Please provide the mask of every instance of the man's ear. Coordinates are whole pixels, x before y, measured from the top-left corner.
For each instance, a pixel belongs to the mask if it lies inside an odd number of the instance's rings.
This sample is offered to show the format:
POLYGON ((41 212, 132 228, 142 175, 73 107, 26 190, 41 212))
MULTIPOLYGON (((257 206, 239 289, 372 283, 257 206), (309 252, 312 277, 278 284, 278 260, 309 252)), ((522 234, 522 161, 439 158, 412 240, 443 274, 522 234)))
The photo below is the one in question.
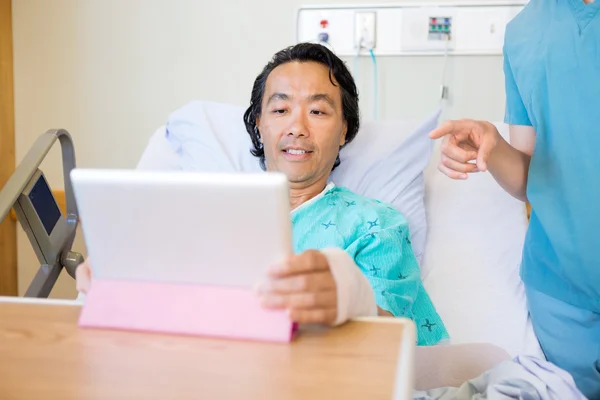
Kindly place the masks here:
POLYGON ((260 134, 260 119, 261 118, 257 117, 255 123, 255 129, 259 137, 260 144, 261 143, 263 143, 262 136, 260 134))
POLYGON ((342 134, 340 138, 340 147, 344 145, 346 141, 346 136, 348 128, 347 126, 347 122, 345 120, 343 123, 343 127, 342 134))

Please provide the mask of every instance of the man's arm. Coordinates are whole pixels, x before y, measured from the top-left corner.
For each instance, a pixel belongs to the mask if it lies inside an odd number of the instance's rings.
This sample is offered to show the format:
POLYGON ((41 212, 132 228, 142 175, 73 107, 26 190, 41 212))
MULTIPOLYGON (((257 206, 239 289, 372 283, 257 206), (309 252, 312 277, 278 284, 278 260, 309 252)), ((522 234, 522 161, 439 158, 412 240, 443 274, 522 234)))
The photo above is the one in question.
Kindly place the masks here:
POLYGON ((500 137, 496 146, 491 153, 488 162, 489 171, 501 187, 514 197, 522 201, 527 202, 527 197, 526 192, 529 168, 531 157, 535 147, 536 135, 534 128, 530 126, 510 125, 510 144, 500 137))
MULTIPOLYGON (((382 316, 400 316, 414 319, 413 306, 420 288, 420 272, 417 261, 408 240, 408 227, 394 224, 389 228, 367 234, 359 238, 349 249, 356 264, 369 281, 375 296, 377 307, 377 315, 382 316)), ((385 218, 392 223, 390 219, 394 216, 389 215, 385 218)))
POLYGON ((393 314, 388 311, 385 310, 378 306, 377 305, 378 312, 378 316, 386 316, 393 317, 393 314))
POLYGON ((395 213, 391 213, 382 218, 388 221, 390 227, 366 235, 360 238, 354 258, 357 265, 369 280, 375 294, 378 316, 404 317, 413 320, 417 328, 418 345, 433 345, 449 337, 444 324, 437 312, 426 291, 421 280, 419 267, 410 242, 408 226, 402 221, 398 220, 398 224, 394 223, 395 213))

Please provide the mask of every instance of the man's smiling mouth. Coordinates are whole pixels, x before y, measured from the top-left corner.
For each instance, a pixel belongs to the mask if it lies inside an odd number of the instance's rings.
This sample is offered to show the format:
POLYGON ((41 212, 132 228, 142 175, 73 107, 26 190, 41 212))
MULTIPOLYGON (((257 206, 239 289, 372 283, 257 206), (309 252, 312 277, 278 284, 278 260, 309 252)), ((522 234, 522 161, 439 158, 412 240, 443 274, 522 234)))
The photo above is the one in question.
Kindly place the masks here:
POLYGON ((294 149, 287 149, 283 151, 289 154, 298 155, 309 153, 311 153, 313 152, 308 150, 294 149))

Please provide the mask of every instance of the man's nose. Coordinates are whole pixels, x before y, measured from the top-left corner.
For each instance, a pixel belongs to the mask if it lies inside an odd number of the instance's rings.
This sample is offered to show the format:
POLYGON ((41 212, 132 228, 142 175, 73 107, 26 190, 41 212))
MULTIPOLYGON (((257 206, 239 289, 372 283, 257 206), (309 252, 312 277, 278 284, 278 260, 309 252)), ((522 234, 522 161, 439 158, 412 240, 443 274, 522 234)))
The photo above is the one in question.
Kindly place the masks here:
POLYGON ((309 136, 306 117, 301 112, 297 112, 292 115, 292 119, 288 128, 288 136, 300 137, 302 136, 306 137, 309 136))

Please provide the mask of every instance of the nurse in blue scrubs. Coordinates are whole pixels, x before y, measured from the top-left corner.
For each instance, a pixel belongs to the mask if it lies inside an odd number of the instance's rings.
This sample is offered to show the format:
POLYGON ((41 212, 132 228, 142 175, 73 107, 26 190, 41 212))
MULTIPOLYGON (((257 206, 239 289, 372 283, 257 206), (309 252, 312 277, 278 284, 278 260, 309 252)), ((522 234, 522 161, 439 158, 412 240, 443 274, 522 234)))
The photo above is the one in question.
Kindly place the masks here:
POLYGON ((510 144, 502 138, 494 126, 488 122, 468 120, 448 121, 430 134, 432 138, 443 138, 442 155, 439 169, 452 179, 467 179, 469 173, 489 171, 500 185, 512 196, 531 203, 532 213, 523 253, 521 273, 525 286, 531 318, 537 335, 548 360, 571 373, 581 391, 591 399, 600 399, 600 0, 532 0, 507 27, 504 51, 504 66, 507 98, 505 122, 510 125, 510 144))

